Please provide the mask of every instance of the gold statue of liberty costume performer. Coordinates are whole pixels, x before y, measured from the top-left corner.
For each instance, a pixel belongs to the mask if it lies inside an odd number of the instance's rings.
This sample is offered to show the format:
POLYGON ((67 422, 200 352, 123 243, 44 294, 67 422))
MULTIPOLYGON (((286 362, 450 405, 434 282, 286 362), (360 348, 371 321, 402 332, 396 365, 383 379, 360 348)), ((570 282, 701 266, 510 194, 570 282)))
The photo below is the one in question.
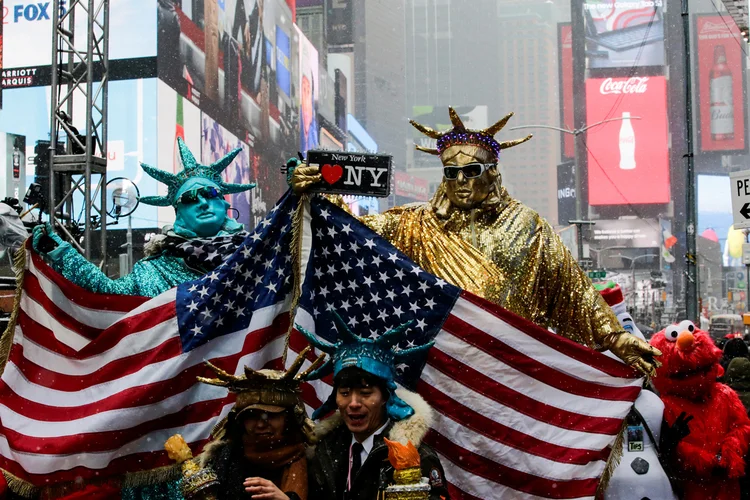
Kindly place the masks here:
POLYGON ((119 279, 110 279, 69 244, 56 235, 49 225, 36 227, 31 241, 35 250, 46 257, 54 269, 71 281, 93 292, 101 293, 153 297, 177 285, 200 277, 213 269, 212 265, 221 261, 220 257, 210 260, 194 258, 197 246, 188 243, 200 239, 225 237, 237 244, 242 243, 244 226, 227 215, 228 203, 223 199, 223 195, 245 191, 253 188, 256 184, 230 184, 223 181, 221 173, 241 151, 238 147, 213 164, 206 166, 199 163, 181 139, 177 139, 183 170, 175 174, 143 164, 140 165, 148 175, 168 186, 167 196, 151 196, 140 198, 143 203, 156 206, 173 206, 176 214, 175 224, 151 248, 151 253, 135 264, 132 273, 119 279), (57 244, 54 249, 45 253, 40 250, 40 243, 45 233, 57 244))
MULTIPOLYGON (((485 130, 466 129, 455 109, 449 108, 453 129, 440 132, 411 121, 414 127, 437 142, 435 150, 417 146, 418 150, 439 156, 444 168, 444 178, 433 198, 425 204, 411 204, 389 210, 382 214, 365 216, 362 221, 383 236, 418 264, 422 269, 489 300, 541 326, 555 329, 557 333, 582 344, 601 350, 609 350, 641 372, 651 374, 655 369, 654 355, 660 355, 659 351, 624 331, 615 316, 549 224, 538 213, 511 197, 502 185, 498 162, 500 151, 525 142, 532 137, 498 143, 494 138, 514 113, 509 114, 485 130)), ((292 175, 292 187, 301 193, 321 179, 318 167, 298 166, 292 175)))

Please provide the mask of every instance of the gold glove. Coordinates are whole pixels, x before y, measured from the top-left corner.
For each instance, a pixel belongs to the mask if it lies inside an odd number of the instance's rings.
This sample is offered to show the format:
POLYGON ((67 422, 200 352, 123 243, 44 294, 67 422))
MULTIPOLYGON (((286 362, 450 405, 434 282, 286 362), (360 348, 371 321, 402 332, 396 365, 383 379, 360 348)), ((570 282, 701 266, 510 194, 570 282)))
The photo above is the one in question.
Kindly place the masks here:
POLYGON ((300 194, 307 192, 311 186, 321 181, 322 177, 319 167, 313 167, 303 163, 294 169, 291 182, 292 187, 295 193, 300 194))
POLYGON ((627 364, 631 366, 644 375, 649 376, 656 376, 656 369, 662 364, 653 357, 661 356, 661 352, 646 342, 626 332, 617 332, 606 335, 599 343, 604 346, 621 359, 627 364))

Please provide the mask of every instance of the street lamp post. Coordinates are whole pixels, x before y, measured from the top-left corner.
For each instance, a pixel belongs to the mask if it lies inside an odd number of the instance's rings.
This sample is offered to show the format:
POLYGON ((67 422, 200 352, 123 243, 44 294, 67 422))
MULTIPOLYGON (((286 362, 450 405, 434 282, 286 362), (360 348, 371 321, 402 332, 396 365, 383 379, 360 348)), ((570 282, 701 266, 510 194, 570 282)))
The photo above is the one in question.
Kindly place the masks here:
MULTIPOLYGON (((576 224, 578 232, 578 256, 579 262, 583 257, 583 251, 582 224, 592 224, 594 223, 582 220, 581 193, 580 185, 579 152, 576 146, 574 160, 575 166, 576 214, 575 221, 569 221, 569 224, 576 224)), ((607 119, 576 129, 569 129, 547 125, 523 125, 511 128, 510 130, 526 129, 531 128, 539 128, 555 130, 572 135, 576 138, 591 128, 602 125, 609 122, 625 120, 639 120, 642 118, 635 116, 630 118, 616 117, 607 119)))

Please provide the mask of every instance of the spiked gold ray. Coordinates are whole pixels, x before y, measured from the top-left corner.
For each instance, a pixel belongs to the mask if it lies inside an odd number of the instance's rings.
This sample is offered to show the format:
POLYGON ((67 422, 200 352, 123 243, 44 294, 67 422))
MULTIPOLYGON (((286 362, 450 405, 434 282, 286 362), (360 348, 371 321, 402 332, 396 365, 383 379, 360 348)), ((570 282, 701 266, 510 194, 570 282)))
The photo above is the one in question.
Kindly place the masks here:
POLYGON ((415 127, 419 131, 425 135, 431 138, 436 139, 444 134, 431 128, 426 126, 422 125, 415 121, 410 119, 409 121, 411 125, 415 127))
MULTIPOLYGON (((448 144, 441 145, 440 139, 453 133, 459 132, 467 132, 471 134, 481 135, 489 139, 490 144, 495 144, 491 147, 495 155, 501 150, 510 148, 523 143, 529 140, 533 137, 531 134, 524 138, 498 143, 494 141, 494 135, 504 128, 510 118, 514 116, 513 112, 509 113, 504 117, 489 127, 483 130, 474 130, 466 129, 460 117, 453 107, 449 107, 449 116, 454 128, 441 132, 423 125, 413 120, 408 120, 416 129, 428 137, 438 140, 438 148, 429 148, 415 144, 415 148, 419 151, 434 155, 440 155, 444 149, 448 148, 448 144)), ((460 145, 462 139, 456 140, 448 139, 449 145, 460 145)), ((487 141, 483 139, 478 141, 480 143, 485 143, 482 147, 488 148, 487 141)), ((474 141, 469 140, 466 144, 473 144, 477 141, 475 137, 474 141)))
POLYGON ((440 155, 440 153, 437 149, 422 147, 424 146, 415 145, 415 148, 420 151, 431 154, 436 155, 440 155))
POLYGON ((449 107, 449 113, 450 119, 455 129, 461 130, 465 130, 465 127, 457 112, 451 107, 449 107))
MULTIPOLYGON (((259 384, 270 383, 279 383, 285 386, 291 384, 297 384, 300 377, 298 373, 305 359, 306 354, 310 351, 311 347, 307 346, 297 357, 290 367, 284 372, 270 372, 270 374, 257 371, 247 366, 244 369, 244 376, 236 376, 222 369, 207 361, 205 364, 216 374, 217 378, 197 377, 198 381, 211 385, 225 387, 234 392, 239 392, 250 389, 255 389, 259 384)), ((321 360, 320 357, 313 365, 319 364, 321 360)))
POLYGON ((504 117, 500 120, 485 130, 487 134, 494 137, 502 128, 506 125, 510 118, 514 116, 514 112, 510 112, 504 117))
POLYGON ((524 138, 509 141, 505 141, 500 143, 500 148, 501 150, 513 147, 528 141, 533 137, 533 134, 530 134, 524 138))

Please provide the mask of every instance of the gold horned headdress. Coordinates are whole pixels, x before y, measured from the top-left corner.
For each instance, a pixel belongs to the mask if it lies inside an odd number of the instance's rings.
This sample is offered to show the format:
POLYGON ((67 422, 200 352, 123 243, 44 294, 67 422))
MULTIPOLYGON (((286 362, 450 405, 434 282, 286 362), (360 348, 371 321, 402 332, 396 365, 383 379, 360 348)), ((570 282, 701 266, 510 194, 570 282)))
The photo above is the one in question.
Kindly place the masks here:
POLYGON ((419 131, 429 137, 437 140, 437 148, 427 148, 417 145, 415 149, 435 155, 440 155, 451 146, 464 145, 478 146, 488 151, 497 159, 501 150, 516 146, 531 139, 532 135, 519 139, 497 143, 494 137, 507 123, 514 113, 509 113, 503 118, 491 126, 483 130, 474 130, 466 128, 458 114, 453 108, 449 106, 449 115, 453 125, 452 129, 441 132, 420 124, 413 120, 409 122, 419 131))
POLYGON ((209 362, 205 363, 216 373, 217 378, 198 377, 198 380, 206 384, 224 387, 237 395, 235 405, 226 419, 221 421, 215 428, 212 434, 215 439, 222 439, 226 433, 226 429, 243 411, 253 409, 270 412, 280 412, 286 410, 292 410, 295 418, 308 442, 312 440, 312 423, 307 417, 301 397, 300 384, 308 374, 317 368, 324 359, 324 354, 319 357, 304 371, 300 374, 300 370, 311 347, 307 346, 297 357, 290 367, 285 371, 265 369, 255 370, 249 367, 245 367, 243 376, 235 376, 217 367, 209 362))

